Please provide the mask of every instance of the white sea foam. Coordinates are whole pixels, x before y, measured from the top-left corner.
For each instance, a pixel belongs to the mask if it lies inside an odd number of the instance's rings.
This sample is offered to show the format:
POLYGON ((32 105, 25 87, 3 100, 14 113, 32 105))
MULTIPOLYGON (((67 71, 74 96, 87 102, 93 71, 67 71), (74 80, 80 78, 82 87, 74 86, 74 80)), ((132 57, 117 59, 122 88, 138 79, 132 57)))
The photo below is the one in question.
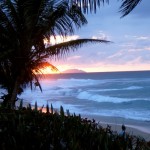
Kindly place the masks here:
MULTIPOLYGON (((109 116, 112 117, 122 117, 128 119, 141 120, 146 121, 150 121, 150 111, 148 110, 144 110, 126 109, 96 109, 96 108, 91 111, 92 110, 85 109, 82 107, 80 107, 81 105, 66 104, 62 102, 64 101, 44 101, 40 99, 37 100, 38 106, 42 106, 44 104, 45 107, 47 103, 51 104, 51 102, 54 108, 59 110, 61 105, 62 107, 63 105, 64 111, 69 110, 71 114, 72 113, 76 113, 78 116, 78 114, 85 115, 83 114, 89 115, 87 114, 92 115, 109 116)), ((36 101, 32 101, 33 106, 35 102, 36 101)))
MULTIPOLYGON (((140 100, 142 99, 134 98, 135 99, 131 98, 127 99, 128 98, 120 98, 116 96, 112 97, 108 95, 104 96, 93 92, 97 92, 99 90, 88 90, 86 91, 81 88, 77 89, 72 87, 67 87, 61 88, 56 86, 56 85, 53 87, 48 87, 43 86, 43 90, 42 94, 41 92, 38 88, 36 91, 32 91, 31 93, 30 89, 27 89, 23 94, 21 97, 21 98, 25 99, 29 98, 29 94, 30 96, 30 100, 34 100, 43 99, 43 101, 45 101, 49 99, 56 99, 68 97, 76 98, 86 100, 98 102, 103 102, 120 103, 127 102, 135 100, 140 100)), ((140 87, 130 87, 126 89, 133 89, 138 88, 140 87)), ((118 89, 114 89, 112 90, 116 90, 118 89)))
MULTIPOLYGON (((54 108, 59 110, 61 105, 62 107, 63 105, 64 111, 69 110, 71 114, 72 113, 76 113, 78 116, 78 114, 85 115, 83 114, 90 115, 94 115, 105 116, 116 117, 120 117, 128 119, 140 120, 145 121, 150 121, 150 111, 148 110, 144 110, 126 109, 96 109, 96 108, 92 110, 85 109, 82 107, 80 107, 81 105, 66 104, 62 102, 64 101, 48 101, 47 102, 45 101, 44 103, 45 107, 47 103, 48 102, 50 105, 52 102, 53 108, 54 108)), ((37 101, 38 105, 38 106, 42 106, 43 105, 43 101, 39 100, 37 101)), ((35 102, 36 101, 32 101, 33 106, 35 102)))
POLYGON ((115 91, 128 90, 134 90, 143 89, 143 87, 139 86, 130 86, 126 88, 121 88, 109 89, 110 88, 106 89, 97 89, 89 90, 87 91, 94 92, 101 92, 105 91, 103 92, 108 91, 115 91))
MULTIPOLYGON (((96 111, 90 112, 91 114, 89 115, 96 115, 105 116, 120 117, 128 119, 140 120, 145 121, 150 121, 150 112, 149 110, 145 111, 147 110, 141 110, 137 111, 139 110, 129 109, 123 109, 125 110, 121 109, 116 109, 118 110, 110 109, 112 110, 104 109, 100 109, 102 110, 98 110, 96 111)), ((85 113, 84 111, 83 113, 85 113)), ((86 113, 87 115, 87 112, 86 113)))
POLYGON ((102 92, 105 91, 103 92, 108 91, 116 91, 121 89, 94 89, 92 90, 88 90, 88 92, 102 92))
POLYGON ((78 99, 82 99, 94 101, 99 102, 108 102, 117 103, 128 102, 132 100, 130 99, 120 98, 114 97, 104 96, 96 94, 92 94, 86 91, 82 91, 84 92, 80 92, 77 96, 78 99))
POLYGON ((129 86, 131 87, 123 88, 123 90, 133 90, 142 89, 144 87, 138 86, 129 86))

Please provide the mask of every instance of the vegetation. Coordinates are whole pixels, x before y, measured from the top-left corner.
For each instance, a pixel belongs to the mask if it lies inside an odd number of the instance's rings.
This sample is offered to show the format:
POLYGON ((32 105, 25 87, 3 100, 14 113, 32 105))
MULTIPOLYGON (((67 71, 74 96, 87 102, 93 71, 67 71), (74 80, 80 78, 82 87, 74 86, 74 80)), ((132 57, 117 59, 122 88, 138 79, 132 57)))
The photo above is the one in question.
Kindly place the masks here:
POLYGON ((91 149, 98 150, 141 150, 150 150, 150 143, 147 143, 144 139, 134 136, 126 135, 126 139, 120 136, 112 131, 110 125, 106 129, 101 127, 101 125, 93 120, 89 120, 86 118, 81 118, 81 116, 71 115, 68 110, 65 116, 65 114, 62 106, 60 109, 60 114, 53 109, 52 104, 50 109, 48 104, 46 108, 46 113, 42 113, 42 107, 41 110, 37 110, 37 104, 35 104, 35 108, 31 110, 31 104, 26 108, 22 106, 22 102, 16 111, 8 108, 0 107, 0 150, 27 150, 25 149, 37 150, 93 150, 91 149))
MULTIPOLYGON (((83 10, 87 10, 85 6, 85 1, 79 0, 76 1, 72 0, 2 0, 0 3, 0 85, 7 90, 7 94, 5 94, 2 98, 4 101, 3 105, 9 105, 13 108, 17 99, 17 95, 22 93, 24 88, 29 85, 31 86, 31 90, 34 85, 38 86, 42 90, 40 85, 38 76, 35 74, 41 73, 39 69, 49 65, 53 69, 58 69, 48 62, 48 59, 51 60, 67 53, 70 51, 73 51, 80 47, 84 44, 92 42, 93 43, 105 43, 109 42, 104 40, 84 39, 79 39, 67 42, 51 45, 50 36, 55 38, 57 34, 63 38, 69 35, 73 35, 75 29, 78 29, 88 23, 81 8, 83 6, 83 10), (49 45, 44 43, 44 39, 49 41, 49 45)), ((94 3, 91 1, 89 1, 91 5, 90 10, 96 9, 96 5, 100 5, 101 0, 94 3)))

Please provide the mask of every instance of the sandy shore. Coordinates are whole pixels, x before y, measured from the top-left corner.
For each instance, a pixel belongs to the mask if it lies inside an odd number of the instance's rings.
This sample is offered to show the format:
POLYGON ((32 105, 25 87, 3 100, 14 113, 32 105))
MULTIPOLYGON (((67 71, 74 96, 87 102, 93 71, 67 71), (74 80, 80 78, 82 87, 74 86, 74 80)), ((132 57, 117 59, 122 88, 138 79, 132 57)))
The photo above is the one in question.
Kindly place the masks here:
POLYGON ((150 141, 150 122, 138 121, 139 120, 126 119, 119 117, 109 117, 93 115, 80 115, 84 118, 85 117, 89 119, 94 119, 98 122, 99 122, 101 126, 106 127, 108 126, 106 125, 110 125, 112 130, 117 132, 120 133, 121 131, 121 127, 123 123, 126 127, 126 132, 127 132, 131 135, 135 135, 141 137, 143 137, 146 141, 150 141))

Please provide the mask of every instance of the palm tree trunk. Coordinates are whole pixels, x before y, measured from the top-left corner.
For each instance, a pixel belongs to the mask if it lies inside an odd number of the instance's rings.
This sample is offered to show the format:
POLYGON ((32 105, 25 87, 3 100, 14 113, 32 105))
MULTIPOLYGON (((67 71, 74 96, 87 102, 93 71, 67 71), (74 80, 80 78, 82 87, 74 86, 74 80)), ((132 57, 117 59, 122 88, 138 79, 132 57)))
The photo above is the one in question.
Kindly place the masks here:
POLYGON ((19 75, 16 79, 15 83, 14 84, 14 85, 10 98, 8 102, 8 106, 12 108, 16 107, 15 106, 15 103, 17 98, 19 86, 20 84, 19 85, 20 81, 19 83, 20 79, 19 75))

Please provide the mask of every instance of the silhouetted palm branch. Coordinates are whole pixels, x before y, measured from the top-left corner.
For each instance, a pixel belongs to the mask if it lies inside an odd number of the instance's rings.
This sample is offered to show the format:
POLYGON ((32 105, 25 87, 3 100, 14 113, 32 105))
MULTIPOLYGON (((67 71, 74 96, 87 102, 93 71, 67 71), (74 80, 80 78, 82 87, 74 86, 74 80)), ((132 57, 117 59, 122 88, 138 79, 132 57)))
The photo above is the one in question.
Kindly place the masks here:
POLYGON ((129 14, 141 1, 142 0, 121 0, 123 1, 122 4, 120 8, 120 12, 124 13, 123 14, 122 17, 123 17, 129 14))
POLYGON ((82 9, 84 13, 88 13, 89 11, 92 12, 94 11, 95 13, 97 9, 97 7, 101 7, 99 6, 104 5, 105 1, 107 3, 109 3, 109 0, 71 0, 72 2, 78 4, 78 5, 81 9, 81 11, 82 9))
POLYGON ((109 43, 110 41, 103 40, 93 39, 76 39, 78 40, 73 40, 57 44, 49 47, 45 49, 45 52, 51 57, 58 56, 62 56, 71 51, 77 50, 79 48, 85 44, 92 43, 109 43))

